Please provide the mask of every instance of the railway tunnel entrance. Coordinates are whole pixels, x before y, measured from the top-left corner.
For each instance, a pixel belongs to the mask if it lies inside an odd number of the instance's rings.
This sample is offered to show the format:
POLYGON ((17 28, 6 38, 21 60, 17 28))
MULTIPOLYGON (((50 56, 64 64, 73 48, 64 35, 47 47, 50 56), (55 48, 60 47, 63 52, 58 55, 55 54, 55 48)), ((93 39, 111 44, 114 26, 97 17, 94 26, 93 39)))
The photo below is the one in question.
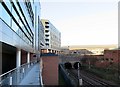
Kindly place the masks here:
POLYGON ((81 70, 82 66, 81 62, 77 61, 75 62, 66 62, 64 63, 64 67, 67 69, 78 69, 78 63, 81 70))

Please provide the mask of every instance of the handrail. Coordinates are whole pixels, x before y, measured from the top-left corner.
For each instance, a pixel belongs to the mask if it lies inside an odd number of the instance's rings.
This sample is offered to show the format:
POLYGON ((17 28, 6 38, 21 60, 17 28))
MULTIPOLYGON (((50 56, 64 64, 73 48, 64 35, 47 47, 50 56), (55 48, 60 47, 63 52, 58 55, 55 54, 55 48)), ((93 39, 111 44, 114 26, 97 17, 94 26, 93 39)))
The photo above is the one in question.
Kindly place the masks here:
POLYGON ((20 68, 21 67, 29 64, 34 62, 36 61, 31 61, 30 63, 26 63, 22 65, 11 70, 1 75, 0 74, 0 78, 5 75, 11 72, 20 68))
POLYGON ((35 61, 31 61, 30 63, 26 63, 22 65, 19 67, 17 67, 1 75, 0 76, 0 85, 4 85, 2 86, 7 85, 18 85, 24 78, 27 74, 37 62, 37 60, 33 60, 35 61), (29 68, 29 66, 30 66, 30 67, 29 68))
POLYGON ((1 75, 0 74, 0 78, 9 73, 17 69, 18 67, 15 68, 1 75))

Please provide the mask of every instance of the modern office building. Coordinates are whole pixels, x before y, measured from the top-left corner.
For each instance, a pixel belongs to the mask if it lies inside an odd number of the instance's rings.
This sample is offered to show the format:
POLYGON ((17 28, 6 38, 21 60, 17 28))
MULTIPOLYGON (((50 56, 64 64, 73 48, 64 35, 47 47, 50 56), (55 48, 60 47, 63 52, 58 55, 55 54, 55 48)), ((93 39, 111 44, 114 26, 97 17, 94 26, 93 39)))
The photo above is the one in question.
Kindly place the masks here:
POLYGON ((26 63, 30 63, 30 62, 35 60, 39 58, 40 56, 40 54, 41 44, 42 46, 44 41, 43 38, 39 38, 41 34, 42 30, 40 19, 40 10, 41 10, 40 6, 40 2, 38 1, 34 2, 34 0, 25 0, 21 1, 17 0, 3 0, 1 1, 0 2, 0 50, 1 48, 0 55, 0 68, 1 70, 0 75, 9 71, 13 69, 14 68, 19 67, 24 64, 26 63))
POLYGON ((38 33, 39 31, 38 35, 39 41, 38 39, 39 43, 39 50, 41 54, 42 51, 45 47, 45 42, 44 33, 44 29, 41 21, 38 22, 40 22, 39 26, 41 26, 38 28, 41 28, 37 30, 39 30, 38 33))
POLYGON ((58 31, 55 27, 49 20, 45 19, 41 19, 42 24, 44 29, 44 33, 45 43, 45 49, 41 51, 43 52, 46 53, 56 53, 56 54, 60 52, 61 42, 61 35, 60 31, 58 31))

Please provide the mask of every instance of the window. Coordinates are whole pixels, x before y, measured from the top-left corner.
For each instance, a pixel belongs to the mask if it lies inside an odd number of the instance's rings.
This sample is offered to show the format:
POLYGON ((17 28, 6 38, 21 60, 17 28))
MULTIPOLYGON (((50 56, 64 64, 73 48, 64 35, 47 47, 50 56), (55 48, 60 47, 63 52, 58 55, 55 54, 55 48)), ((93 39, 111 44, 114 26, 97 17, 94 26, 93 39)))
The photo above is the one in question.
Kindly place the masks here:
POLYGON ((45 26, 45 28, 49 28, 49 26, 45 26))
POLYGON ((108 61, 108 58, 105 59, 108 61))
POLYGON ((48 31, 50 30, 45 30, 46 33, 50 32, 48 31))
MULTIPOLYGON (((19 19, 19 18, 14 9, 13 7, 12 9, 12 13, 17 22, 21 25, 22 25, 22 24, 19 19)), ((11 26, 14 31, 17 32, 18 31, 18 27, 16 23, 15 24, 14 20, 12 20, 12 26, 11 26)), ((21 26, 21 27, 22 27, 23 26, 21 26)))
POLYGON ((49 22, 45 22, 45 24, 49 24, 49 22))
POLYGON ((112 61, 113 61, 113 58, 109 59, 112 61))
POLYGON ((44 35, 47 37, 49 37, 49 35, 44 35))
POLYGON ((18 30, 19 28, 14 21, 13 19, 12 21, 12 28, 17 34, 18 32, 18 30))
POLYGON ((49 41, 49 39, 44 39, 47 41, 49 41))
POLYGON ((0 15, 1 19, 3 19, 6 23, 7 24, 10 26, 11 26, 11 22, 10 24, 11 20, 11 17, 10 16, 2 5, 0 3, 0 10, 1 8, 0 15))

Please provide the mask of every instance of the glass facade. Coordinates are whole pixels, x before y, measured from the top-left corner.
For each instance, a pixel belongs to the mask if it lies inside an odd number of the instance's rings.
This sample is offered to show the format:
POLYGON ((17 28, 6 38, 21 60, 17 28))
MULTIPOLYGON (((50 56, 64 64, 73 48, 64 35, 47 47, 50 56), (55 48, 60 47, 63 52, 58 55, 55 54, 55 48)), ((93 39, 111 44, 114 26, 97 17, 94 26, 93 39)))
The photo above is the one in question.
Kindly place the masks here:
MULTIPOLYGON (((26 6, 26 2, 18 2, 15 0, 11 1, 13 0, 9 0, 1 2, 0 7, 1 15, 0 13, 0 18, 10 27, 12 27, 10 28, 14 30, 14 32, 15 32, 28 44, 31 46, 33 46, 34 42, 33 44, 34 39, 33 41, 34 37, 34 16, 32 8, 27 9, 29 8, 26 6)), ((31 6, 31 2, 28 2, 28 5, 30 5, 29 7, 31 6)))
POLYGON ((39 30, 38 28, 39 32, 38 30, 39 34, 38 32, 39 42, 40 40, 39 45, 39 49, 44 47, 45 44, 43 43, 45 43, 44 38, 44 29, 40 20, 38 21, 39 23, 38 22, 39 26, 39 30))

